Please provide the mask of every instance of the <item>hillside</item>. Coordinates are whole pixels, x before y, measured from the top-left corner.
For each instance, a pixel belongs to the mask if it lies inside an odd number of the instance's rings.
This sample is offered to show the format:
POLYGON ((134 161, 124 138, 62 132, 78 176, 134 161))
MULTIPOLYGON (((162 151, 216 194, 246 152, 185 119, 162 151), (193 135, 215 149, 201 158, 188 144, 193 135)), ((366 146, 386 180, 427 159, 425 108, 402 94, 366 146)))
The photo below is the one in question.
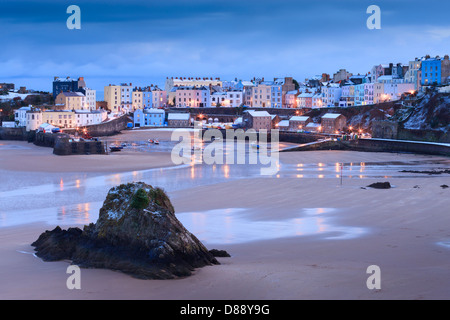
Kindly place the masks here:
POLYGON ((342 113, 347 119, 347 126, 351 126, 361 128, 365 130, 371 131, 373 121, 378 120, 390 120, 398 123, 400 128, 410 130, 439 131, 440 134, 445 133, 450 133, 450 94, 428 93, 426 94, 420 94, 412 100, 402 100, 394 102, 389 102, 375 105, 359 106, 343 108, 339 108, 315 109, 308 113, 316 122, 320 122, 320 118, 327 112, 342 113))

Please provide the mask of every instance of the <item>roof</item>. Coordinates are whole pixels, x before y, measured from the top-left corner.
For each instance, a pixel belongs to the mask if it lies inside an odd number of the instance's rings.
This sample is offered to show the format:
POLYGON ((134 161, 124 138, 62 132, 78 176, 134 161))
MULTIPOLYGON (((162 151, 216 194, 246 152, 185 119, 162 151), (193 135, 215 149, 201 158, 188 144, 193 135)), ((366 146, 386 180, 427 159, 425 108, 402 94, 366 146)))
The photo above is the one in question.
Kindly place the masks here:
POLYGON ((313 128, 313 127, 315 128, 320 127, 320 124, 311 122, 307 124, 306 127, 307 128, 313 128))
POLYGON ((166 112, 162 109, 152 108, 146 108, 142 111, 144 111, 144 113, 164 113, 166 112))
POLYGON ((305 116, 293 116, 288 120, 293 121, 300 121, 304 122, 308 120, 311 117, 305 116))
POLYGON ((64 96, 69 97, 85 97, 83 96, 85 95, 80 92, 61 92, 60 94, 62 93, 64 96))
POLYGON ((248 110, 248 113, 253 117, 271 117, 271 115, 266 111, 260 111, 248 110))
POLYGON ((289 120, 283 120, 279 122, 278 125, 280 127, 288 127, 289 125, 289 120))
POLYGON ((323 117, 322 115, 322 119, 335 119, 339 117, 340 115, 341 117, 341 114, 329 113, 325 114, 323 117))
POLYGON ((188 113, 169 113, 168 116, 168 120, 189 120, 190 118, 190 114, 188 113))

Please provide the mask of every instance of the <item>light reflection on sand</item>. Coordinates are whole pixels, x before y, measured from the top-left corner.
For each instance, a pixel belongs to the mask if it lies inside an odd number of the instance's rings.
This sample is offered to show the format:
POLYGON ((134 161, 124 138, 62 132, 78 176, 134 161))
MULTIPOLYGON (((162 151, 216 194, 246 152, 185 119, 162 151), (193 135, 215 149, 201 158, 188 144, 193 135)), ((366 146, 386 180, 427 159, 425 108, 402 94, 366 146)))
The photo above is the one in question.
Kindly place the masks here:
POLYGON ((209 244, 219 244, 224 243, 231 244, 262 240, 266 240, 286 237, 303 236, 321 235, 323 239, 337 240, 350 239, 361 236, 367 232, 365 228, 341 226, 332 223, 332 218, 328 216, 331 213, 336 213, 337 209, 327 208, 308 208, 301 210, 299 217, 282 220, 253 220, 249 218, 249 213, 253 209, 235 208, 226 208, 206 211, 186 212, 177 214, 178 218, 188 230, 194 234, 202 241, 209 244))

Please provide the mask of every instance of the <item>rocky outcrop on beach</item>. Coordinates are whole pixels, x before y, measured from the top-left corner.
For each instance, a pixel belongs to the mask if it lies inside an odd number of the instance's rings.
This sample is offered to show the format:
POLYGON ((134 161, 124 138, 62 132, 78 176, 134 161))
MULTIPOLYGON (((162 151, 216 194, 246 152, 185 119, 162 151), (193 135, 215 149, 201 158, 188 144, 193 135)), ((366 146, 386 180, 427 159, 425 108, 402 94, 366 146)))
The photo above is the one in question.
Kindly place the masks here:
POLYGON ((220 264, 215 258, 197 238, 187 230, 175 216, 175 211, 168 196, 162 189, 153 187, 142 182, 116 186, 110 190, 100 210, 99 217, 96 223, 85 226, 83 230, 76 228, 71 228, 64 230, 58 227, 51 231, 46 231, 32 244, 35 248, 37 256, 46 261, 52 261, 68 259, 78 266, 88 268, 103 268, 120 271, 138 278, 149 279, 168 279, 187 276, 191 275, 193 270, 207 265, 220 264))
POLYGON ((391 188, 391 184, 388 182, 378 182, 371 184, 366 187, 372 188, 379 189, 389 189, 391 188))

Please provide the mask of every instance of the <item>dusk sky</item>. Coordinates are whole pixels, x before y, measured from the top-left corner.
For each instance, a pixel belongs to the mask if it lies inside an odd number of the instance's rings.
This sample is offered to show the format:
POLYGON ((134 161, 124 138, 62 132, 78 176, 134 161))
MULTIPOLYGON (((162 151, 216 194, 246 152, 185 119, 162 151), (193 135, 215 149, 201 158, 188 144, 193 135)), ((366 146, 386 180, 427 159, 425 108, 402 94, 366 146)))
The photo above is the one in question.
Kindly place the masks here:
POLYGON ((0 0, 0 82, 11 82, 32 89, 51 91, 53 76, 85 77, 88 87, 101 91, 105 85, 127 82, 139 86, 154 84, 163 85, 166 77, 220 77, 224 79, 250 79, 254 77, 272 78, 290 76, 301 81, 308 77, 323 73, 332 74, 344 67, 351 72, 365 74, 377 63, 404 63, 427 54, 443 56, 450 53, 450 1, 422 0, 327 0, 319 1, 287 0, 220 0, 112 1, 66 1, 0 0), (81 30, 70 30, 66 27, 67 7, 73 3, 81 8, 81 30), (365 12, 372 3, 381 7, 381 30, 369 30, 365 25, 370 15, 365 12))

